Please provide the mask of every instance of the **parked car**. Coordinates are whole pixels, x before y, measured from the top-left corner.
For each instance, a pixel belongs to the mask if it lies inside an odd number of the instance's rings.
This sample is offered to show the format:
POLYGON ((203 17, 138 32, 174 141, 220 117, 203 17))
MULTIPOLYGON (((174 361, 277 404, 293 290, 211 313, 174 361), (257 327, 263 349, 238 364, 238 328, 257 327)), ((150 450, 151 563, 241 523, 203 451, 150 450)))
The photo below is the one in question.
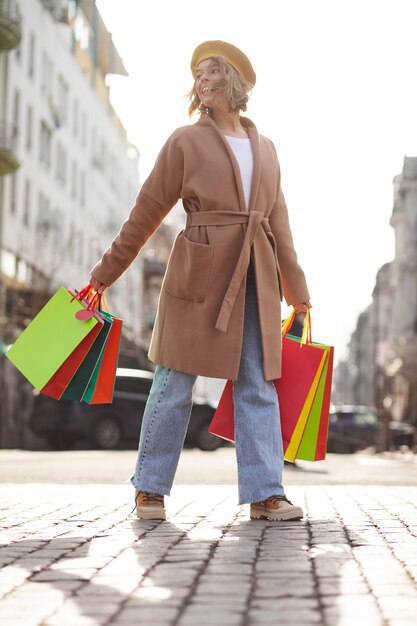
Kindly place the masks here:
MULTIPOLYGON (((85 440, 94 448, 111 449, 119 447, 123 441, 137 444, 144 410, 153 379, 153 372, 141 370, 118 368, 116 377, 113 404, 103 404, 89 405, 85 403, 71 400, 55 400, 34 390, 33 410, 30 420, 30 425, 33 432, 44 438, 56 449, 67 449, 76 441, 85 440)), ((224 441, 208 432, 208 427, 216 408, 195 396, 185 444, 189 446, 196 446, 203 450, 214 450, 222 445, 224 441)))
POLYGON ((368 447, 377 445, 381 425, 378 420, 377 414, 373 409, 366 407, 356 407, 344 405, 340 407, 332 407, 330 412, 329 421, 329 430, 327 451, 337 453, 351 453, 368 447))

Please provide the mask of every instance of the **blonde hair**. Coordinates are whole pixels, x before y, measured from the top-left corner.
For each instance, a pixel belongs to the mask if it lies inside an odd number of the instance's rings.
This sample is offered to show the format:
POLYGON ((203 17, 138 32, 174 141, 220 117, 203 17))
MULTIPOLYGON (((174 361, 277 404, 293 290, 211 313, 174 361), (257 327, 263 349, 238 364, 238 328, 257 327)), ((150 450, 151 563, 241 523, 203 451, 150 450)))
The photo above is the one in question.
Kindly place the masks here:
MULTIPOLYGON (((210 57, 220 66, 221 78, 215 85, 217 90, 221 92, 225 98, 226 102, 228 102, 230 111, 246 111, 249 98, 249 93, 254 86, 247 81, 237 72, 233 66, 228 63, 221 57, 210 57)), ((206 111, 206 109, 202 104, 197 94, 194 81, 194 85, 188 95, 188 99, 190 103, 188 111, 190 118, 197 111, 206 111)))

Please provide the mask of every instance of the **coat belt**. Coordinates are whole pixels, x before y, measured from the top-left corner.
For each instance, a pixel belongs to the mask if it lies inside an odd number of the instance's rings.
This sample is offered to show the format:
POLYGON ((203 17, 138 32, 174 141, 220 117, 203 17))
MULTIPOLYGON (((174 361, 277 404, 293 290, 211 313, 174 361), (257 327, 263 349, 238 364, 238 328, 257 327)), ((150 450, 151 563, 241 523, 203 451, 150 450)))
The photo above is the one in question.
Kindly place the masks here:
POLYGON ((261 226, 266 235, 272 235, 268 218, 260 211, 252 210, 248 212, 220 211, 206 211, 192 212, 187 214, 186 228, 198 226, 218 226, 238 224, 247 224, 246 231, 240 254, 231 279, 224 297, 222 303, 215 326, 216 329, 226 333, 231 315, 242 281, 246 274, 249 265, 251 249, 261 226))

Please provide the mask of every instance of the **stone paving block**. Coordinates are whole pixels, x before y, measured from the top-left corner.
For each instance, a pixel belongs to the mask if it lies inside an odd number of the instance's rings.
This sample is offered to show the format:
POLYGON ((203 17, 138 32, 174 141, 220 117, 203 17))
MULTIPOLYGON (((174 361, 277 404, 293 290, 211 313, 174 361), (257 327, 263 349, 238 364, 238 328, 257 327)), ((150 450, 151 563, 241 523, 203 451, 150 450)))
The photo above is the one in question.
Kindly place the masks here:
POLYGON ((108 616, 100 616, 92 617, 86 616, 58 614, 50 617, 46 619, 42 622, 42 626, 104 626, 108 621, 108 616))
POLYGON ((178 609, 175 607, 161 607, 157 605, 153 606, 139 606, 123 608, 121 610, 115 617, 120 621, 134 622, 138 624, 159 624, 160 621, 174 620, 178 614, 178 609))
POLYGON ((213 596, 213 594, 205 593, 201 593, 197 590, 193 595, 189 602, 190 605, 197 605, 201 607, 210 607, 210 609, 217 608, 225 608, 230 609, 231 612, 240 612, 244 610, 247 604, 248 600, 247 596, 244 594, 238 595, 240 594, 224 595, 220 596, 220 595, 213 596))
POLYGON ((276 598, 294 598, 294 601, 299 602, 300 598, 313 597, 316 592, 315 583, 312 581, 308 583, 300 585, 298 584, 288 584, 263 586, 258 584, 255 586, 254 597, 263 599, 276 598))
MULTIPOLYGON (((417 489, 332 486, 296 488, 292 499, 303 502, 309 516, 301 523, 250 522, 247 507, 236 508, 236 493, 228 488, 176 487, 175 499, 170 504, 171 519, 167 522, 144 522, 127 518, 131 508, 125 504, 125 486, 49 486, 11 486, 13 522, 10 517, 0 529, 0 542, 14 559, 11 564, 0 567, 0 607, 11 618, 5 626, 26 626, 14 618, 27 617, 12 601, 17 599, 22 606, 31 605, 35 610, 29 626, 107 626, 154 623, 158 626, 173 626, 173 612, 183 611, 177 625, 204 626, 203 616, 218 624, 276 624, 278 611, 281 624, 349 626, 366 618, 366 626, 410 626, 417 613, 417 525, 415 519, 417 489), (49 593, 59 593, 59 605, 53 615, 44 598, 49 593), (407 518, 415 533, 397 523, 407 518)), ((3 486, 0 490, 0 497, 10 488, 3 486)))
POLYGON ((250 586, 250 582, 236 581, 232 580, 227 583, 205 582, 198 584, 197 591, 201 594, 212 594, 213 596, 232 595, 240 593, 245 594, 249 592, 250 586))
POLYGON ((226 610, 228 609, 213 607, 213 611, 207 612, 206 607, 192 605, 185 610, 178 622, 178 626, 221 626, 236 626, 241 624, 243 616, 240 612, 226 610))
POLYGON ((385 617, 389 619, 398 618, 400 617, 409 619, 412 618, 416 619, 417 613, 417 597, 412 598, 410 597, 403 597, 395 595, 379 596, 378 602, 385 617))
MULTIPOLYGON (((315 610, 301 609, 300 610, 295 606, 289 606, 287 611, 283 610, 277 611, 273 610, 255 609, 249 611, 248 615, 250 624, 279 624, 283 626, 287 626, 291 624, 307 626, 322 623, 322 618, 320 612, 315 610)), ((337 626, 339 626, 338 622, 334 622, 337 626)))
POLYGON ((369 588, 366 582, 358 580, 349 581, 343 580, 337 584, 335 581, 327 582, 327 579, 324 581, 320 579, 318 583, 320 595, 325 597, 326 596, 352 595, 369 594, 369 588))
POLYGON ((254 597, 251 602, 251 610, 275 610, 280 615, 289 611, 293 611, 295 606, 297 610, 305 610, 303 609, 318 611, 319 609, 319 600, 315 597, 300 597, 294 598, 290 597, 270 598, 258 598, 254 597))

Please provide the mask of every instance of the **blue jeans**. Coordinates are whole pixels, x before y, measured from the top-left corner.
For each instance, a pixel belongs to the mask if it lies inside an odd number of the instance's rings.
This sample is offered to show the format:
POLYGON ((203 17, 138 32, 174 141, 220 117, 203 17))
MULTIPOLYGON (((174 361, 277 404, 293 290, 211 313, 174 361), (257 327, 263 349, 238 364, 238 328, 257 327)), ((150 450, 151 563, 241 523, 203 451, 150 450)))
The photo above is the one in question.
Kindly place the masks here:
MULTIPOLYGON (((238 379, 233 385, 235 416, 235 437, 238 475, 239 503, 258 502, 272 495, 285 495, 282 483, 283 449, 277 393, 273 382, 264 380, 261 342, 255 285, 253 272, 249 270, 247 282, 243 342, 238 379)), ((139 490, 166 495, 170 493, 184 441, 192 407, 192 390, 197 377, 158 365, 155 370, 154 379, 143 417, 135 472, 131 479, 132 484, 139 490)))

